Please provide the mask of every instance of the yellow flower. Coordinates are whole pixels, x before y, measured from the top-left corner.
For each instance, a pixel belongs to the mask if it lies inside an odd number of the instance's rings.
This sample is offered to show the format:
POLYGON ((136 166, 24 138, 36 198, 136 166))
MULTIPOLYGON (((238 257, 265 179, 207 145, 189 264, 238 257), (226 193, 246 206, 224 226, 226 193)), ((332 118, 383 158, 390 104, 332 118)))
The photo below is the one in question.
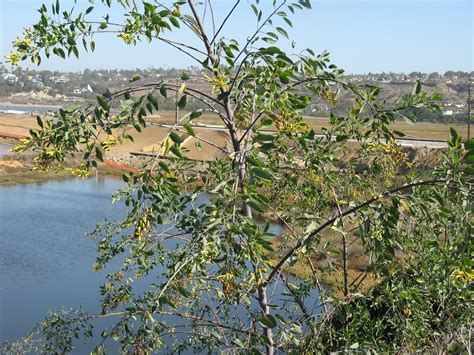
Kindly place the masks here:
POLYGON ((22 57, 21 53, 17 52, 13 52, 8 55, 5 56, 6 60, 11 63, 11 64, 15 66, 19 66, 20 61, 22 57))
POLYGON ((125 44, 135 44, 135 40, 133 36, 131 34, 127 33, 119 33, 117 36, 121 38, 125 44))
POLYGON ((14 42, 14 46, 16 47, 23 46, 30 47, 32 43, 32 41, 28 38, 19 38, 14 42))
POLYGON ((109 135, 106 140, 101 143, 101 144, 105 151, 109 151, 112 147, 116 146, 116 145, 121 143, 121 139, 116 137, 112 135, 109 135))
POLYGON ((81 165, 80 167, 73 169, 68 169, 69 172, 73 175, 79 178, 85 179, 89 177, 90 176, 90 172, 86 169, 84 165, 81 165))
POLYGON ((459 281, 466 285, 474 280, 474 270, 468 271, 464 271, 457 269, 451 275, 454 280, 455 281, 459 281))
POLYGON ((211 84, 212 90, 211 88, 212 93, 217 93, 221 91, 221 89, 225 91, 228 90, 229 86, 228 81, 228 77, 223 73, 219 71, 220 70, 215 68, 213 69, 214 75, 215 76, 211 77, 207 75, 204 75, 205 78, 208 79, 210 86, 211 84))

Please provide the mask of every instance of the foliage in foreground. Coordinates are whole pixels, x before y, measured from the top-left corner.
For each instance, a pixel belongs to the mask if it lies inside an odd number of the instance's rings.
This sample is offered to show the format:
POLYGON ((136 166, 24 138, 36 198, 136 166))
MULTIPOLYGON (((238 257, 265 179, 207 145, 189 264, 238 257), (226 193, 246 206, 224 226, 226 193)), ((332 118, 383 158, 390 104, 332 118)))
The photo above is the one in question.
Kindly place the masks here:
MULTIPOLYGON (((466 348, 468 341, 461 330, 469 329, 472 282, 472 183, 474 142, 463 143, 453 130, 443 164, 435 169, 431 180, 420 180, 395 138, 403 133, 390 131, 389 126, 396 118, 411 120, 406 114, 412 107, 436 109, 437 94, 424 94, 419 82, 410 93, 390 106, 378 99, 381 89, 371 86, 357 86, 342 80, 343 71, 330 63, 328 53, 316 55, 309 49, 293 55, 275 46, 292 24, 288 14, 311 7, 310 0, 262 2, 250 1, 250 10, 256 14, 257 30, 242 43, 221 35, 240 7, 240 1, 232 1, 226 14, 215 13, 212 1, 142 2, 139 6, 123 0, 125 23, 115 23, 108 15, 98 22, 89 18, 97 12, 94 4, 80 12, 61 11, 59 3, 40 9, 41 19, 16 42, 17 51, 8 57, 13 64, 28 58, 39 64, 43 56, 79 56, 79 46, 94 51, 94 34, 114 32, 128 45, 144 40, 174 47, 207 70, 208 93, 194 89, 187 73, 182 73, 180 84, 164 82, 142 85, 133 77, 131 88, 98 96, 96 106, 62 109, 53 120, 38 120, 41 129, 31 131, 31 138, 17 147, 18 152, 30 149, 39 152, 35 162, 40 170, 62 164, 71 155, 83 157, 84 173, 101 161, 109 148, 131 137, 126 129, 132 127, 139 132, 151 124, 145 117, 159 109, 157 96, 177 95, 177 108, 184 110, 189 100, 197 100, 219 116, 229 135, 230 147, 222 147, 222 157, 206 164, 189 160, 182 144, 187 137, 194 137, 197 148, 210 143, 197 135, 193 122, 202 112, 185 113, 169 132, 158 154, 138 173, 123 175, 128 186, 113 196, 130 208, 126 220, 102 224, 92 234, 99 248, 95 270, 104 269, 114 258, 122 261, 120 269, 110 273, 101 288, 101 310, 99 314, 60 311, 49 316, 23 344, 39 337, 43 352, 67 352, 74 349, 76 336, 98 342, 94 353, 115 352, 118 345, 123 352, 183 351, 294 352, 351 350, 404 351, 466 348), (311 102, 310 94, 326 100, 332 107, 329 127, 317 134, 306 126, 300 114, 311 102), (357 245, 366 254, 366 264, 357 278, 349 280, 350 250, 357 245), (305 281, 286 276, 285 269, 302 260, 308 260, 314 269, 313 277, 305 281), (321 285, 320 277, 336 270, 342 270, 340 299, 321 285), (173 29, 195 36, 200 45, 179 43, 170 36, 173 29), (340 91, 348 92, 354 97, 350 110, 342 111, 337 104, 340 91), (285 228, 276 249, 269 226, 275 220, 285 228), (367 293, 360 286, 368 276, 380 283, 367 293), (338 244, 326 237, 328 228, 338 235, 338 244), (342 159, 350 151, 351 159, 342 159)), ((102 0, 106 7, 118 6, 111 0, 102 0)))

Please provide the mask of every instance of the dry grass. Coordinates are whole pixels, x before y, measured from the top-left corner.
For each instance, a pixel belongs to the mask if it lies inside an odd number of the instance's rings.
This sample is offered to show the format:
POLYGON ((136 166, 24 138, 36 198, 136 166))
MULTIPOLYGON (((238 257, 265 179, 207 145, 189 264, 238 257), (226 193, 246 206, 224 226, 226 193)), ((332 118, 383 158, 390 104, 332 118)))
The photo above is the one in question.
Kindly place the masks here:
MULTIPOLYGON (((432 140, 439 140, 444 141, 448 139, 450 135, 450 127, 455 128, 462 137, 467 137, 467 125, 427 122, 420 122, 413 124, 408 123, 404 121, 398 121, 391 125, 392 129, 405 133, 407 138, 414 138, 432 140)), ((329 128, 329 123, 327 118, 308 116, 304 116, 305 122, 313 129, 317 132, 320 132, 323 127, 329 128)), ((216 114, 206 113, 193 121, 195 123, 220 125, 223 123, 216 114)), ((160 113, 160 117, 154 117, 151 121, 165 123, 174 123, 174 112, 164 111, 160 113)))
MULTIPOLYGON (((338 297, 343 297, 343 275, 342 258, 341 254, 330 253, 316 253, 312 252, 299 256, 297 262, 291 265, 286 265, 283 271, 296 276, 302 279, 310 280, 316 277, 320 283, 329 288, 332 295, 338 297), (308 259, 309 257, 315 271, 314 272, 308 259)), ((348 284, 354 286, 358 286, 357 291, 364 292, 376 285, 380 280, 373 278, 371 274, 366 272, 368 263, 368 259, 360 242, 353 234, 347 234, 348 256, 348 284)), ((327 229, 322 233, 321 242, 315 247, 320 249, 327 242, 337 250, 342 251, 342 239, 341 234, 331 229, 327 229)), ((284 255, 288 248, 285 244, 285 235, 272 241, 276 252, 270 256, 270 261, 272 265, 276 265, 279 260, 279 256, 284 255)), ((354 287, 351 287, 351 292, 354 292, 354 287)))
MULTIPOLYGON (((448 139, 450 134, 450 127, 454 127, 463 138, 467 136, 467 125, 424 122, 410 124, 404 121, 397 121, 390 128, 405 133, 407 138, 413 138, 444 141, 448 139)), ((0 117, 0 131, 11 134, 27 136, 29 129, 36 128, 36 120, 30 116, 22 116, 7 114, 2 114, 0 117)), ((119 148, 122 151, 130 150, 140 151, 143 147, 153 145, 159 143, 163 135, 162 129, 155 127, 150 127, 141 133, 134 132, 135 143, 119 148)), ((328 119, 308 116, 303 117, 307 124, 313 129, 319 133, 323 127, 329 127, 328 119)), ((222 122, 217 115, 209 113, 205 113, 192 122, 197 123, 216 125, 221 125, 222 122)), ((162 123, 174 123, 174 112, 168 111, 159 112, 159 116, 154 116, 147 119, 151 122, 162 123)))
POLYGON ((33 171, 30 169, 26 169, 28 170, 4 171, 0 172, 0 186, 10 185, 25 184, 33 183, 42 182, 50 180, 59 180, 71 178, 74 176, 67 172, 57 172, 53 171, 49 172, 43 172, 33 171))

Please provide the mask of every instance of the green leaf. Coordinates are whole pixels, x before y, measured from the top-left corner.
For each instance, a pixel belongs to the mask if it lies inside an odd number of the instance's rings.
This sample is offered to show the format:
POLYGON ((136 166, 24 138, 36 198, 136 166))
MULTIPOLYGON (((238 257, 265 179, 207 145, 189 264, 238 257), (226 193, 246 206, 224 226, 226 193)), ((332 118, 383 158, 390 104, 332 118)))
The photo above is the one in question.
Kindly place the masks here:
POLYGON ((190 79, 190 77, 188 73, 184 72, 182 72, 181 77, 181 79, 185 81, 190 79))
POLYGON ((275 328, 277 324, 275 319, 272 315, 268 314, 259 318, 258 320, 261 325, 266 328, 275 328))
POLYGON ((251 200, 247 202, 249 206, 250 206, 255 210, 261 213, 264 213, 265 211, 264 207, 258 202, 253 200, 251 200))
POLYGON ((277 27, 276 30, 282 35, 286 38, 288 38, 289 37, 287 32, 282 28, 281 27, 277 27))
POLYGON ((278 47, 272 46, 273 47, 262 48, 261 51, 262 52, 265 54, 272 55, 276 54, 281 53, 281 51, 278 47))
POLYGON ((163 83, 160 87, 160 94, 164 97, 166 98, 167 96, 167 92, 166 87, 163 83))
POLYGON ((187 133, 191 136, 196 137, 196 134, 193 128, 190 124, 186 123, 184 123, 183 126, 187 133))
POLYGON ((417 80, 413 89, 412 94, 413 95, 418 95, 421 91, 422 86, 420 81, 418 80, 417 80))
POLYGON ((97 96, 97 100, 99 104, 105 111, 109 111, 109 107, 105 99, 101 96, 97 96))
POLYGON ((456 139, 459 137, 457 132, 454 128, 450 127, 450 133, 452 141, 458 140, 456 139))
POLYGON ((195 111, 191 113, 190 116, 190 120, 192 120, 196 118, 201 116, 202 114, 202 112, 199 112, 195 111))
POLYGON ((279 77, 280 81, 284 84, 286 84, 290 83, 290 81, 289 76, 285 75, 280 75, 279 77))
POLYGON ((466 150, 470 150, 474 149, 474 138, 472 138, 470 139, 465 141, 464 146, 466 150))
POLYGON ((249 163, 253 166, 260 167, 262 167, 264 164, 262 160, 254 157, 249 156, 247 159, 248 163, 249 163))
POLYGON ((55 54, 56 52, 56 54, 64 59, 65 59, 66 56, 64 50, 61 48, 56 48, 55 54))
POLYGON ((236 338, 234 338, 231 342, 232 344, 242 348, 244 347, 244 345, 240 339, 236 338))
POLYGON ((68 36, 67 41, 68 44, 72 46, 76 45, 76 42, 74 36, 70 35, 72 36, 68 36))
POLYGON ((173 142, 179 145, 185 141, 175 132, 170 132, 170 137, 173 142))
POLYGON ((468 152, 471 152, 471 154, 467 154, 465 158, 466 163, 472 165, 474 165, 474 150, 472 150, 468 152))
POLYGON ((101 150, 98 146, 95 147, 96 156, 102 163, 103 161, 103 154, 101 150))
POLYGON ((157 15, 154 15, 151 17, 152 23, 156 25, 161 23, 162 22, 162 18, 161 17, 157 15))
POLYGON ((103 355, 105 354, 105 350, 103 345, 98 345, 91 353, 91 355, 103 355))
POLYGON ((175 17, 170 17, 169 19, 170 21, 173 25, 174 26, 177 28, 180 28, 180 24, 177 18, 175 17))
POLYGON ((173 145, 170 149, 171 152, 176 156, 180 158, 183 158, 183 156, 180 151, 178 147, 179 146, 173 145))
POLYGON ((252 169, 252 173, 257 177, 260 179, 270 182, 273 180, 273 176, 271 174, 259 167, 256 167, 252 169))
POLYGON ((185 108, 185 107, 187 103, 187 98, 186 96, 182 96, 180 100, 178 101, 177 106, 181 109, 185 108))
POLYGON ((177 288, 179 292, 182 296, 187 298, 190 295, 184 287, 178 285, 177 288))
POLYGON ((468 167, 464 169, 464 172, 468 175, 474 175, 474 167, 468 167))
POLYGON ((256 141, 261 142, 273 142, 275 138, 272 134, 267 134, 259 133, 255 138, 256 141))
POLYGON ((158 161, 160 162, 158 163, 163 170, 168 173, 170 172, 170 170, 167 164, 162 161, 158 161))
POLYGON ((137 75, 136 75, 131 79, 129 81, 130 83, 133 82, 137 81, 141 79, 141 77, 137 75))
POLYGON ((43 123, 40 117, 41 116, 36 116, 36 119, 39 127, 40 126, 42 129, 43 127, 43 123))
POLYGON ((155 109, 157 110, 159 109, 158 104, 156 98, 153 94, 154 93, 149 93, 147 96, 148 101, 152 104, 155 109))

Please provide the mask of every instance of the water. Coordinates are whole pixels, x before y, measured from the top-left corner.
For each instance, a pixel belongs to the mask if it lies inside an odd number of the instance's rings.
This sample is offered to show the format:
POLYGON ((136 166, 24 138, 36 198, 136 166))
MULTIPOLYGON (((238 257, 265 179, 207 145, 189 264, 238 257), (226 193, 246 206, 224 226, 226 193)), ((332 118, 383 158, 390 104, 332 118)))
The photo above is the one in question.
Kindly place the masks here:
POLYGON ((58 109, 56 108, 42 106, 26 105, 11 105, 3 106, 5 105, 0 105, 0 112, 9 113, 20 114, 39 113, 43 113, 51 111, 55 111, 58 109))
MULTIPOLYGON (((42 321, 49 310, 56 310, 61 307, 77 309, 82 304, 85 311, 95 312, 99 310, 99 286, 104 282, 107 271, 96 273, 90 268, 96 257, 96 246, 94 241, 85 237, 85 233, 93 230, 95 225, 105 220, 120 220, 126 215, 125 206, 111 204, 111 193, 124 185, 120 180, 99 177, 98 179, 53 181, 7 187, 0 187, 0 342, 10 339, 18 339, 30 331, 33 323, 42 321)), ((91 352, 92 345, 79 344, 76 350, 82 353, 91 352)), ((313 293, 310 300, 313 305, 317 300, 317 294, 313 293)), ((281 293, 284 288, 276 287, 275 294, 281 293)), ((279 226, 272 226, 273 232, 279 232, 279 226)), ((203 195, 200 202, 204 202, 208 197, 203 195)))
POLYGON ((50 309, 56 309, 60 306, 75 308, 82 304, 91 309, 97 309, 98 287, 104 280, 104 274, 94 273, 90 266, 94 262, 95 252, 95 243, 91 239, 84 237, 84 233, 93 230, 94 226, 106 218, 116 219, 124 216, 125 210, 111 204, 111 193, 123 185, 119 181, 108 179, 90 180, 85 181, 77 180, 56 181, 0 188, 0 340, 13 339, 24 336, 34 322, 41 321, 50 309))
POLYGON ((9 150, 14 146, 8 145, 4 145, 0 144, 0 157, 3 156, 8 155, 12 155, 17 154, 12 152, 9 150))

